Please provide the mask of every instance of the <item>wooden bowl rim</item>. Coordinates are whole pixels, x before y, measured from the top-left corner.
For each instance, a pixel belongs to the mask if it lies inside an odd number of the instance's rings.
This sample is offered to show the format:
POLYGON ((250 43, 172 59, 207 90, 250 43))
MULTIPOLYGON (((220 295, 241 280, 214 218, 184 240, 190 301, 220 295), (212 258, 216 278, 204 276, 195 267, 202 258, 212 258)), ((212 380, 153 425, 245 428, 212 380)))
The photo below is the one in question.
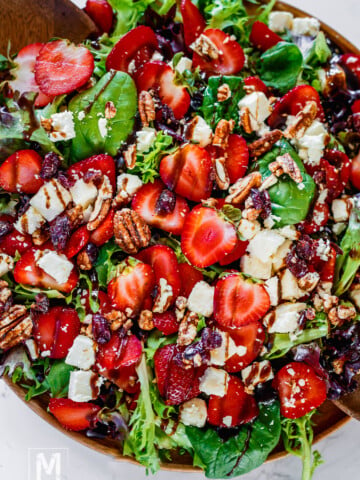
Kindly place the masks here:
MULTIPOLYGON (((35 398, 27 402, 25 399, 25 390, 18 385, 13 383, 10 378, 4 377, 3 379, 10 389, 32 410, 49 424, 73 440, 96 451, 105 455, 111 455, 115 460, 128 462, 136 465, 140 465, 137 461, 130 457, 124 456, 119 452, 117 453, 114 447, 110 447, 101 443, 96 439, 91 439, 80 433, 76 432, 72 432, 64 430, 54 417, 47 412, 40 403, 39 399, 35 398)), ((360 54, 360 50, 348 40, 328 25, 320 20, 321 28, 332 41, 345 52, 360 54)), ((351 419, 344 412, 339 409, 339 414, 344 415, 338 421, 326 428, 315 436, 315 443, 325 438, 345 425, 351 419)), ((185 464, 170 463, 172 464, 162 464, 160 469, 168 471, 191 472, 198 472, 202 470, 191 465, 185 464)), ((300 9, 292 6, 284 2, 278 1, 274 7, 279 10, 289 11, 298 17, 304 17, 313 16, 300 9)), ((288 455, 286 451, 271 453, 267 461, 268 462, 283 458, 288 455)), ((262 0, 261 3, 267 3, 267 1, 262 0)))

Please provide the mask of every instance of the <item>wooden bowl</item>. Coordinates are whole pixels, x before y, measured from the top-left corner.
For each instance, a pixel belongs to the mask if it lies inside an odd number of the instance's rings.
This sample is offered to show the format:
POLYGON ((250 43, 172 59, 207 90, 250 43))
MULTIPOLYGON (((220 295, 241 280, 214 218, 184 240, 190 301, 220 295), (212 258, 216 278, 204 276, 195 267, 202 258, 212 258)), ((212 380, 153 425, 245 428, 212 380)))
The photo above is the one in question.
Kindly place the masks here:
MULTIPOLYGON (((26 402, 29 407, 50 424, 66 435, 86 446, 103 454, 110 455, 116 459, 138 464, 131 458, 122 456, 118 442, 108 439, 91 439, 80 433, 64 431, 54 417, 47 413, 48 396, 44 395, 33 399, 29 402, 26 402)), ((320 408, 318 414, 314 417, 315 423, 315 441, 319 441, 340 428, 351 418, 346 414, 352 414, 351 408, 345 407, 341 402, 336 405, 333 402, 327 401, 320 408), (338 408, 339 405, 342 409, 338 408), (345 409, 346 413, 342 410, 345 409)), ((164 463, 161 468, 165 470, 187 472, 196 472, 200 470, 193 467, 190 456, 182 456, 174 454, 172 463, 164 463)), ((360 53, 356 47, 326 24, 322 23, 322 29, 327 35, 339 48, 345 52, 360 53)), ((296 16, 302 17, 310 16, 303 11, 279 1, 275 8, 279 10, 291 11, 296 16)), ((10 379, 4 377, 4 380, 20 399, 25 402, 25 392, 21 387, 12 383, 10 379)), ((286 453, 280 443, 269 457, 268 461, 274 460, 284 457, 286 453)), ((65 37, 69 27, 62 28, 61 23, 57 23, 57 35, 65 37)), ((93 25, 83 18, 82 11, 80 17, 87 27, 84 29, 90 34, 93 30, 93 25)), ((16 0, 0 0, 1 9, 6 5, 14 4, 16 0)), ((15 25, 16 21, 22 19, 15 15, 13 18, 13 27, 19 31, 19 25, 15 25)), ((249 11, 254 12, 254 5, 248 4, 249 11)), ((49 0, 32 0, 29 4, 33 2, 46 2, 49 0)), ((2 34, 7 30, 1 29, 1 17, 0 19, 0 30, 2 34)), ((357 397, 360 405, 360 393, 357 397)), ((351 399, 354 404, 354 393, 351 399)), ((48 2, 54 5, 54 0, 48 2)), ((57 5, 60 0, 55 0, 57 5)), ((66 4, 70 0, 66 0, 66 4)))

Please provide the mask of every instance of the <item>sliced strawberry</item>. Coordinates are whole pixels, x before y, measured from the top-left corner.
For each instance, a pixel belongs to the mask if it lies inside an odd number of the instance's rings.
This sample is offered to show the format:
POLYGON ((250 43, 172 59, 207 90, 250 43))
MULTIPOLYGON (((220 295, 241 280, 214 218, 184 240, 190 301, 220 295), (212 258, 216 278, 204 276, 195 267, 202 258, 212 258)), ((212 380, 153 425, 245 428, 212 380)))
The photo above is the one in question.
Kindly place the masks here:
POLYGON ((358 154, 352 161, 351 167, 350 180, 352 184, 356 189, 360 191, 360 154, 358 154))
POLYGON ((42 164, 42 159, 39 154, 32 150, 19 150, 4 161, 0 167, 0 187, 8 192, 15 193, 35 194, 43 184, 43 180, 39 177, 42 164))
POLYGON ((260 78, 256 76, 251 76, 244 79, 244 82, 246 86, 250 90, 264 93, 267 96, 269 96, 269 92, 268 88, 260 78))
POLYGON ((296 116, 305 107, 307 102, 312 101, 316 101, 318 108, 318 114, 317 116, 321 121, 325 121, 325 116, 318 92, 310 85, 299 85, 288 92, 276 103, 272 113, 268 120, 268 123, 272 129, 279 128, 285 123, 287 114, 288 115, 296 116))
POLYGON ((124 313, 126 310, 128 316, 134 317, 140 313, 145 300, 151 293, 155 285, 155 276, 153 270, 149 265, 139 262, 135 263, 133 259, 134 264, 130 265, 124 262, 120 268, 119 274, 108 284, 108 294, 114 305, 118 309, 124 313))
POLYGON ((219 262, 220 265, 223 266, 229 265, 234 262, 240 259, 245 253, 249 242, 245 241, 237 240, 237 242, 233 250, 228 254, 223 257, 219 262))
POLYGON ((190 47, 192 43, 196 40, 205 29, 206 27, 206 23, 198 8, 189 0, 181 0, 180 7, 180 11, 183 19, 184 31, 185 43, 187 47, 190 47))
POLYGON ((310 217, 306 219, 303 223, 304 232, 310 235, 318 232, 322 230, 327 223, 330 216, 330 209, 328 204, 321 200, 317 200, 314 206, 310 217))
POLYGON ((87 0, 85 8, 85 11, 99 28, 102 33, 109 33, 112 27, 113 21, 113 12, 112 8, 109 3, 105 0, 87 0))
POLYGON ((115 212, 112 208, 104 220, 99 226, 98 228, 91 232, 90 238, 90 242, 94 243, 98 248, 106 243, 113 237, 114 233, 114 216, 115 212))
POLYGON ((11 256, 15 256, 17 252, 21 255, 27 251, 27 250, 33 246, 31 235, 23 234, 14 229, 11 232, 0 239, 0 251, 7 254, 11 256))
POLYGON ((318 407, 326 400, 327 392, 326 383, 317 376, 313 368, 303 363, 292 362, 282 368, 276 375, 273 381, 273 387, 279 392, 280 400, 281 413, 284 417, 293 419, 302 417, 314 409, 318 407))
POLYGON ((137 192, 133 198, 132 203, 132 209, 136 211, 145 221, 148 225, 159 228, 175 235, 180 235, 183 229, 186 215, 189 213, 189 208, 185 199, 176 195, 175 207, 171 213, 162 213, 158 206, 159 199, 162 193, 167 190, 161 180, 155 180, 154 183, 148 183, 142 186, 137 192))
POLYGON ((359 83, 360 81, 360 55, 358 54, 353 54, 349 53, 347 54, 343 54, 340 58, 340 63, 348 70, 352 73, 354 74, 358 81, 359 83))
POLYGON ((153 313, 153 320, 155 327, 159 330, 165 335, 170 335, 178 332, 179 328, 179 323, 174 312, 170 310, 162 313, 153 313))
POLYGON ((40 315, 36 318, 33 333, 38 346, 41 352, 46 352, 50 358, 56 359, 65 358, 76 337, 80 332, 80 320, 75 309, 57 306, 52 308, 46 313, 40 315))
POLYGON ((197 145, 191 144, 187 144, 181 147, 173 154, 166 156, 161 160, 159 173, 166 186, 171 190, 191 201, 198 202, 202 200, 208 199, 211 195, 213 184, 211 177, 213 169, 210 155, 205 149, 197 145))
POLYGON ((231 184, 235 183, 238 179, 243 177, 246 173, 248 167, 249 159, 249 151, 245 139, 239 135, 235 134, 229 135, 228 145, 225 152, 226 154, 226 161, 225 166, 228 173, 231 184))
POLYGON ((51 398, 49 402, 49 410, 65 429, 73 431, 80 431, 94 426, 97 420, 97 413, 100 411, 101 407, 92 403, 78 402, 65 398, 51 398))
POLYGON ((360 99, 356 100, 354 100, 356 101, 352 104, 351 109, 354 114, 360 114, 360 99))
POLYGON ((257 358, 261 351, 266 337, 264 328, 258 320, 247 325, 244 325, 235 329, 229 329, 229 333, 231 338, 235 343, 237 347, 244 347, 245 354, 241 355, 236 353, 226 360, 225 367, 224 367, 228 372, 233 373, 238 372, 245 368, 249 365, 257 358))
POLYGON ((34 71, 36 59, 40 51, 44 45, 43 43, 35 43, 22 48, 19 52, 14 61, 16 65, 11 71, 11 75, 16 78, 8 82, 12 91, 17 91, 21 94, 28 92, 38 93, 35 102, 35 107, 41 107, 45 106, 52 101, 52 97, 45 95, 40 89, 35 80, 35 75, 34 71))
POLYGON ((251 323, 261 319, 266 314, 270 307, 270 299, 268 294, 264 287, 260 284, 255 284, 243 279, 241 275, 231 274, 219 280, 216 285, 214 299, 214 317, 217 323, 224 327, 237 328, 251 323))
POLYGON ((44 45, 36 59, 35 68, 35 78, 42 92, 48 95, 59 95, 69 93, 83 86, 89 81, 94 69, 94 58, 88 49, 83 46, 78 46, 65 40, 57 40, 44 45))
POLYGON ((234 376, 230 376, 226 394, 222 397, 211 395, 209 400, 208 409, 208 422, 212 425, 223 427, 236 427, 249 422, 256 418, 259 412, 257 404, 253 396, 246 393, 244 385, 240 379, 234 376), (229 420, 229 422, 224 423, 224 419, 229 420))
POLYGON ((83 178, 86 173, 90 171, 93 172, 99 172, 100 174, 108 176, 114 190, 115 190, 116 186, 116 171, 114 159, 110 156, 105 154, 99 154, 78 162, 70 167, 67 171, 68 176, 70 180, 75 181, 80 178, 83 178))
POLYGON ((316 269, 320 275, 320 280, 323 282, 329 282, 333 283, 335 275, 336 262, 337 254, 336 250, 331 246, 330 252, 326 261, 321 260, 319 257, 315 256, 315 261, 317 262, 316 269))
POLYGON ((171 301, 169 298, 170 305, 174 302, 180 293, 181 285, 181 280, 179 272, 179 267, 176 255, 170 247, 163 245, 154 245, 143 250, 138 255, 137 253, 136 258, 152 267, 155 277, 157 287, 159 293, 161 279, 165 279, 167 283, 172 289, 172 294, 171 301))
POLYGON ((72 271, 66 283, 60 284, 49 275, 44 272, 41 268, 37 266, 35 256, 37 249, 33 248, 26 251, 16 264, 13 274, 16 282, 35 287, 58 290, 59 292, 69 293, 76 287, 78 280, 78 274, 75 268, 72 271))
POLYGON ((326 176, 326 186, 329 192, 328 200, 330 201, 340 196, 348 183, 351 173, 351 162, 349 158, 345 153, 335 150, 330 149, 324 151, 324 157, 321 161, 320 169, 325 170, 326 176), (331 183, 329 176, 335 180, 331 183), (327 173, 329 169, 331 173, 327 173))
POLYGON ((188 368, 189 366, 184 364, 182 356, 184 348, 180 347, 175 344, 170 344, 157 350, 154 357, 155 372, 160 395, 165 398, 168 405, 178 405, 199 395, 199 390, 200 378, 204 372, 204 367, 196 368, 192 367, 188 368))
POLYGON ((156 61, 144 64, 142 68, 136 73, 135 80, 139 92, 153 90, 157 91, 161 102, 169 106, 172 110, 176 119, 182 119, 189 110, 191 98, 186 88, 175 83, 175 73, 171 67, 165 62, 156 61))
POLYGON ((69 259, 73 258, 76 255, 88 244, 90 237, 90 233, 88 230, 86 224, 77 229, 71 236, 66 246, 64 253, 69 259))
POLYGON ((187 263, 179 263, 179 270, 181 281, 181 288, 180 295, 188 298, 193 288, 198 282, 203 280, 203 274, 198 270, 191 265, 187 263))
POLYGON ((265 23, 258 21, 254 22, 250 36, 250 40, 253 46, 263 52, 271 48, 276 45, 280 42, 283 41, 281 37, 271 30, 265 23))
POLYGON ((219 212, 211 208, 200 206, 195 207, 186 218, 181 238, 181 247, 183 252, 188 259, 194 266, 203 268, 214 264, 223 258, 233 250, 237 242, 237 237, 234 225, 222 218, 219 212))
POLYGON ((234 75, 241 71, 245 62, 245 56, 242 48, 239 43, 226 33, 219 29, 207 29, 204 33, 205 36, 209 38, 219 51, 219 55, 218 59, 210 60, 204 58, 196 53, 195 52, 193 58, 194 68, 198 67, 209 75, 234 75))
POLYGON ((122 335, 118 332, 112 334, 110 341, 105 344, 98 345, 98 350, 96 358, 96 366, 100 374, 115 383, 118 387, 123 389, 130 393, 137 391, 134 380, 137 378, 136 369, 141 360, 143 347, 139 339, 134 335, 122 335))
POLYGON ((132 62, 133 65, 130 74, 137 70, 150 61, 154 53, 159 47, 157 38, 154 32, 150 27, 141 25, 131 30, 127 33, 118 41, 109 54, 106 61, 106 67, 108 71, 112 69, 129 73, 129 67, 132 62))

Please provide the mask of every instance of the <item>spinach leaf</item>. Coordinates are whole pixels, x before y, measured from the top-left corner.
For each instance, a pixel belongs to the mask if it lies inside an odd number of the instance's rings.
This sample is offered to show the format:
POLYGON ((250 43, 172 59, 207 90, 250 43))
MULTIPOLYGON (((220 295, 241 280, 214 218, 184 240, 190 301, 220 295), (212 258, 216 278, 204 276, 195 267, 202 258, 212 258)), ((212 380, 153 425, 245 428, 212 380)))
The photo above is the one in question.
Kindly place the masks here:
POLYGON ((71 142, 71 157, 74 162, 88 157, 97 153, 107 153, 114 156, 117 152, 122 142, 124 142, 132 131, 137 107, 137 94, 135 85, 130 76, 123 72, 108 72, 90 89, 82 92, 72 99, 69 105, 69 110, 73 112, 76 136, 71 142), (115 117, 105 119, 105 110, 107 102, 112 102, 116 110, 115 117))
POLYGON ((299 48, 294 44, 286 42, 281 42, 263 53, 257 63, 259 75, 266 85, 277 90, 282 94, 284 94, 289 90, 295 86, 300 73, 301 73, 303 65, 303 57, 299 48))
POLYGON ((307 323, 306 327, 300 334, 295 337, 287 333, 278 333, 273 335, 272 340, 272 348, 265 356, 266 359, 276 359, 284 356, 295 346, 308 343, 328 335, 328 323, 326 315, 323 313, 318 313, 313 321, 307 323))
POLYGON ((275 148, 265 155, 259 161, 259 170, 262 175, 263 179, 267 178, 271 173, 268 167, 270 163, 276 160, 277 156, 289 153, 300 169, 303 176, 302 189, 292 180, 286 175, 281 176, 276 184, 268 190, 272 204, 272 212, 276 218, 276 227, 281 227, 296 224, 306 219, 306 217, 315 194, 315 184, 311 176, 307 174, 305 169, 299 157, 296 152, 286 140, 281 140, 275 148))
POLYGON ((360 266, 360 200, 355 197, 355 203, 350 216, 348 227, 344 235, 340 244, 343 254, 337 257, 336 270, 335 295, 340 296, 349 289, 360 266))
POLYGON ((9 60, 8 59, 8 58, 1 54, 0 55, 0 71, 8 70, 9 69, 11 65, 9 60))
POLYGON ((201 108, 204 118, 209 125, 214 129, 221 119, 229 120, 232 119, 238 124, 239 120, 239 114, 238 103, 246 94, 244 87, 244 82, 242 78, 233 76, 219 76, 217 77, 210 77, 207 87, 204 94, 203 104, 201 108), (218 102, 217 97, 217 92, 219 87, 225 83, 228 84, 231 90, 232 94, 230 98, 223 102, 218 102))
POLYGON ((238 476, 246 473, 258 467, 263 463, 279 441, 281 429, 279 402, 275 402, 267 405, 261 404, 259 406, 260 412, 258 417, 252 425, 244 426, 236 436, 224 442, 213 429, 204 430, 193 427, 186 427, 186 432, 194 450, 196 463, 203 465, 207 478, 229 478, 238 476))
POLYGON ((314 67, 318 67, 326 63, 331 56, 331 51, 327 43, 326 38, 323 32, 320 32, 314 41, 311 48, 307 53, 305 57, 305 63, 310 66, 314 67))
POLYGON ((66 364, 64 360, 60 360, 54 362, 46 376, 44 382, 44 384, 50 392, 52 397, 59 398, 67 397, 69 384, 70 377, 70 373, 75 369, 73 366, 66 364))

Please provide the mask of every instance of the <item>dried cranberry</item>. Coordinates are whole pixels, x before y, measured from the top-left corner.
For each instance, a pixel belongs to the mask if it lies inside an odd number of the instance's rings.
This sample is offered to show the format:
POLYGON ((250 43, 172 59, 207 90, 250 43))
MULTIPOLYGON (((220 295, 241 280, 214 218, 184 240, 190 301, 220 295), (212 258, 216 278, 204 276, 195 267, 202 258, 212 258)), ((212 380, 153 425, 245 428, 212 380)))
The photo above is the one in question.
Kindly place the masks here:
POLYGON ((100 344, 103 344, 108 343, 111 337, 111 332, 109 324, 105 318, 101 315, 101 314, 97 313, 93 315, 92 320, 92 331, 95 341, 100 344))
POLYGON ((49 309, 50 305, 49 299, 48 298, 45 294, 41 293, 40 293, 35 296, 35 302, 32 306, 32 310, 36 312, 37 313, 47 313, 49 309))
POLYGON ((91 243, 88 243, 84 249, 88 257, 91 264, 94 264, 96 261, 98 257, 99 251, 95 244, 91 243))
POLYGON ((71 234, 71 224, 70 220, 66 214, 64 214, 57 217, 50 225, 49 234, 50 232, 50 237, 54 247, 57 251, 61 251, 65 248, 71 234))
POLYGON ((2 238, 13 230, 13 225, 8 221, 4 220, 0 220, 0 238, 2 238))
POLYGON ((253 189, 252 188, 250 193, 254 208, 261 211, 261 217, 264 219, 270 216, 271 212, 271 201, 269 195, 267 191, 262 192, 257 189, 253 189))
POLYGON ((164 215, 172 213, 174 211, 176 203, 176 198, 174 193, 167 189, 164 189, 161 193, 156 203, 155 210, 156 214, 159 215, 164 215))
POLYGON ((16 207, 17 209, 17 214, 19 217, 23 215, 29 207, 30 197, 26 195, 21 195, 19 199, 19 201, 16 207))
POLYGON ((309 269, 307 263, 302 259, 298 257, 294 249, 287 255, 286 259, 286 263, 287 267, 293 275, 297 278, 301 278, 308 273, 309 269))
POLYGON ((56 175, 61 164, 60 156, 53 152, 49 152, 51 153, 46 154, 43 161, 42 167, 40 173, 40 177, 44 180, 49 180, 52 178, 56 175))
POLYGON ((310 262, 314 257, 316 249, 315 246, 314 242, 311 238, 311 237, 305 234, 300 238, 296 244, 296 253, 298 257, 308 262, 310 262))
POLYGON ((69 189, 73 186, 74 181, 70 180, 67 176, 65 172, 60 170, 57 174, 57 178, 58 180, 64 188, 69 189))

